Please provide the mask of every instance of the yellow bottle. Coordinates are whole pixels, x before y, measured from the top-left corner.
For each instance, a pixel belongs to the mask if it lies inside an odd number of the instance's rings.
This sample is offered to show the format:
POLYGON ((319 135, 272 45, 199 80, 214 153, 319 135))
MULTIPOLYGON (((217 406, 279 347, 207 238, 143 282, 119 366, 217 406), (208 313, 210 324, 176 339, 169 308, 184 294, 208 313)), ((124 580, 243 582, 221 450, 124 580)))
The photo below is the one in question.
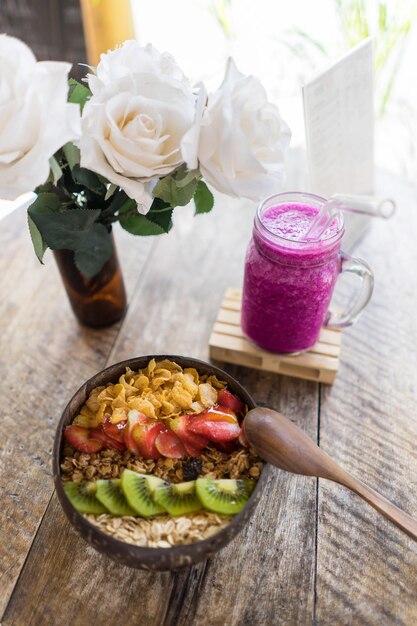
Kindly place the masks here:
POLYGON ((91 66, 96 66, 100 59, 100 54, 104 53, 127 40, 135 37, 134 33, 133 22, 130 4, 130 0, 81 0, 83 24, 87 50, 88 62, 91 66))

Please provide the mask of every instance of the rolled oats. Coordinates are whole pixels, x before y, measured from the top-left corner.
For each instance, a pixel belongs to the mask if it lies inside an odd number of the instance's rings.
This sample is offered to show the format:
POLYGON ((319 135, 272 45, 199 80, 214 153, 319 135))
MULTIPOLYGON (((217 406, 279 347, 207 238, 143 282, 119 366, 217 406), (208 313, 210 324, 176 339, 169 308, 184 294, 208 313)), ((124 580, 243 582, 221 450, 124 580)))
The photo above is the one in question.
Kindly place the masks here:
POLYGON ((85 515, 86 519, 105 533, 134 545, 145 547, 170 548, 174 545, 183 545, 207 538, 227 526, 230 521, 230 517, 217 515, 206 511, 175 518, 166 515, 158 516, 157 522, 153 519, 122 517, 116 518, 106 514, 97 516, 85 515))

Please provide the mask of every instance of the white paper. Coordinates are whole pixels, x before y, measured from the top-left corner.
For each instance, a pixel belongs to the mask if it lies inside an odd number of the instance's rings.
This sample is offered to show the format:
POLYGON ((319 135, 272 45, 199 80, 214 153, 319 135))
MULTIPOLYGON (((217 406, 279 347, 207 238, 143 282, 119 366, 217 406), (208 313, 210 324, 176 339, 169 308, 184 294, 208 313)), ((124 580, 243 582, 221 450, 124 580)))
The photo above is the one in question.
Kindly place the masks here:
MULTIPOLYGON (((310 191, 328 197, 335 193, 373 194, 374 178, 374 119, 373 96, 373 41, 368 38, 352 49, 344 56, 316 75, 303 86, 303 98, 310 191)), ((349 247, 365 231, 369 223, 369 217, 345 215, 347 227, 347 242, 349 247)))

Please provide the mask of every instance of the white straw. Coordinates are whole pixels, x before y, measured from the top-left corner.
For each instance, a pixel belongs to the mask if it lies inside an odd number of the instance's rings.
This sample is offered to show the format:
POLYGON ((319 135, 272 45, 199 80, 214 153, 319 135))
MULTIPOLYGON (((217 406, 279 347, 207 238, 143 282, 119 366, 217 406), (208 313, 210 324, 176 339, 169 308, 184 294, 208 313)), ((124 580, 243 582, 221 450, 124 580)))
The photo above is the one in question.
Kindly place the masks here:
POLYGON ((335 194, 328 199, 314 218, 304 236, 304 239, 318 241, 339 213, 342 211, 366 215, 388 219, 393 216, 396 210, 395 202, 391 199, 387 198, 379 198, 372 196, 345 194, 335 194))

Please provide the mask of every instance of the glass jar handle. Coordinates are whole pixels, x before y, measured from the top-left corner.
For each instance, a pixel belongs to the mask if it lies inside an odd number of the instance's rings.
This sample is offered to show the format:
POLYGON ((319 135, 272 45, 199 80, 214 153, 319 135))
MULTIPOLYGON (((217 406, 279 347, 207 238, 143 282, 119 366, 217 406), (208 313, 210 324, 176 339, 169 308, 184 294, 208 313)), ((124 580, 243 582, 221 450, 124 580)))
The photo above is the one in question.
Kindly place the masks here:
POLYGON ((368 264, 361 259, 354 258, 341 251, 341 273, 348 272, 357 275, 361 280, 361 288, 357 296, 347 310, 339 312, 333 312, 329 311, 326 325, 330 327, 343 328, 354 324, 369 301, 372 295, 374 283, 374 276, 372 271, 368 264))

